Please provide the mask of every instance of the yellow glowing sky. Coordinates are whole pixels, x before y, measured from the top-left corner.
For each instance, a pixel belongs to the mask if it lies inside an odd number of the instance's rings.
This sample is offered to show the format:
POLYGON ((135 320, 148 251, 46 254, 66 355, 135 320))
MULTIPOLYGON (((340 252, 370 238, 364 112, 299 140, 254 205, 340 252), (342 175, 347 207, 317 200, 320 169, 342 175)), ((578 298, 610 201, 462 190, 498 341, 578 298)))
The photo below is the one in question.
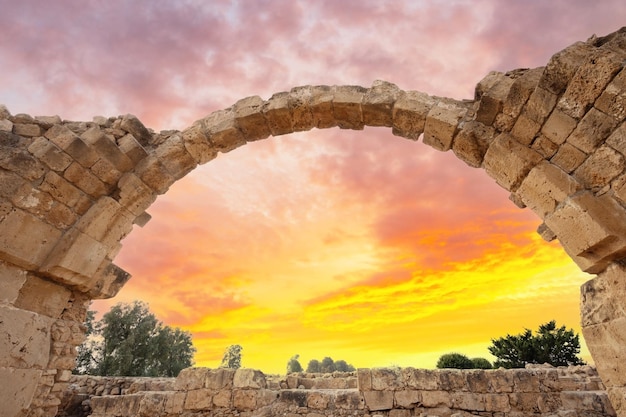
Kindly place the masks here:
MULTIPOLYGON (((545 243, 534 232, 540 221, 530 211, 518 209, 483 171, 469 168, 449 153, 443 155, 422 144, 393 137, 387 128, 355 132, 336 129, 295 134, 248 144, 197 169, 177 183, 148 210, 153 220, 130 234, 115 262, 134 276, 115 299, 95 302, 101 314, 117 301, 145 300, 163 322, 193 332, 197 365, 218 367, 224 349, 231 344, 243 345, 243 366, 282 373, 290 357, 299 353, 303 365, 327 355, 363 367, 393 365, 433 367, 440 354, 452 351, 488 358, 489 339, 523 331, 553 319, 579 331, 578 287, 589 278, 575 267, 556 243, 545 243)), ((69 1, 24 0, 3 4, 0 22, 6 42, 0 43, 0 100, 13 114, 54 115, 70 120, 90 120, 95 115, 114 116, 131 112, 153 129, 184 129, 196 120, 250 95, 270 96, 298 85, 371 85, 377 78, 394 82, 402 89, 458 98, 473 98, 475 84, 491 71, 544 66, 552 54, 577 41, 612 32, 623 25, 626 3, 622 0, 587 1, 421 0, 269 0, 160 2, 127 0, 75 4, 69 1)))

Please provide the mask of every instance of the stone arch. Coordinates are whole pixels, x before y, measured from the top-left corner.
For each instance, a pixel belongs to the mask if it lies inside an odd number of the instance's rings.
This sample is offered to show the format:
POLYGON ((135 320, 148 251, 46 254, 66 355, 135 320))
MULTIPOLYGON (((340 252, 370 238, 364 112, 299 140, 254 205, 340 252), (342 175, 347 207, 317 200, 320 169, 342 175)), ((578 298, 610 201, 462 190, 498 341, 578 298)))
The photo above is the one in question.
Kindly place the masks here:
POLYGON ((112 263, 124 238, 135 224, 141 226, 150 219, 145 210, 176 181, 201 164, 250 141, 316 128, 362 129, 366 126, 388 126, 395 135, 423 142, 441 151, 451 151, 470 166, 483 168, 499 185, 511 192, 511 198, 518 206, 531 208, 543 221, 538 231, 546 240, 556 239, 582 270, 598 275, 582 287, 581 309, 583 333, 614 406, 623 417, 626 413, 626 265, 626 72, 626 28, 613 34, 577 43, 554 55, 545 67, 490 74, 477 84, 474 100, 454 100, 401 89, 391 83, 376 81, 370 89, 356 86, 306 86, 279 93, 264 101, 258 96, 242 99, 227 109, 214 112, 183 131, 152 132, 132 115, 110 118, 97 117, 91 122, 62 121, 59 117, 33 117, 23 114, 13 115, 0 106, 0 352, 0 378, 8 389, 0 393, 2 416, 53 415, 73 367, 75 348, 82 340, 84 318, 88 299, 113 297, 131 276, 112 263))

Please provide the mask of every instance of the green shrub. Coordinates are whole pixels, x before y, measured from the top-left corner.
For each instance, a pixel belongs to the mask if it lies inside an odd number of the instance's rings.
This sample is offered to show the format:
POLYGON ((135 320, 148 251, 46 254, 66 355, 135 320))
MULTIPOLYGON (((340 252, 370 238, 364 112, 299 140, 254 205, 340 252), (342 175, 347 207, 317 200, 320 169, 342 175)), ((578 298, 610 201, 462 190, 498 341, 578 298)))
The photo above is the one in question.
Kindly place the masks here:
POLYGON ((471 360, 473 364, 473 368, 476 369, 492 369, 492 365, 487 359, 478 357, 479 358, 472 358, 471 360))
POLYGON ((464 369, 473 369, 474 365, 473 361, 466 356, 462 354, 458 353, 449 353, 441 356, 437 362, 436 367, 441 369, 445 368, 464 369))

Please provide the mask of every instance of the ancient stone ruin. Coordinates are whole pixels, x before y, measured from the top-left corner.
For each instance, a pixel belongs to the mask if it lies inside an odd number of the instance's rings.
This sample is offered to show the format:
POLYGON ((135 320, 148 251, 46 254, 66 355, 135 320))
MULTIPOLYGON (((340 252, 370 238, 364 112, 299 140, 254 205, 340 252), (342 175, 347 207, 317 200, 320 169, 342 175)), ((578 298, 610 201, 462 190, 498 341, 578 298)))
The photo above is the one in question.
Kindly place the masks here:
POLYGON ((581 306, 583 333, 616 414, 626 417, 626 122, 626 28, 610 35, 579 42, 554 55, 545 67, 489 74, 477 85, 474 99, 461 101, 402 90, 387 82, 377 81, 369 88, 350 86, 306 86, 275 94, 266 101, 257 96, 242 99, 229 108, 212 113, 183 131, 152 132, 131 114, 115 118, 96 117, 90 122, 63 121, 58 117, 33 117, 23 114, 12 115, 5 107, 0 107, 0 377, 0 415, 5 416, 54 416, 71 377, 76 347, 82 340, 88 300, 114 296, 130 275, 112 263, 123 239, 135 225, 143 226, 150 218, 145 210, 176 181, 198 166, 247 142, 315 128, 362 129, 366 126, 388 126, 396 136, 423 142, 441 151, 451 151, 471 167, 480 167, 502 187, 511 192, 511 201, 536 213, 543 221, 538 231, 546 240, 557 239, 578 267, 597 276, 582 287, 581 306))

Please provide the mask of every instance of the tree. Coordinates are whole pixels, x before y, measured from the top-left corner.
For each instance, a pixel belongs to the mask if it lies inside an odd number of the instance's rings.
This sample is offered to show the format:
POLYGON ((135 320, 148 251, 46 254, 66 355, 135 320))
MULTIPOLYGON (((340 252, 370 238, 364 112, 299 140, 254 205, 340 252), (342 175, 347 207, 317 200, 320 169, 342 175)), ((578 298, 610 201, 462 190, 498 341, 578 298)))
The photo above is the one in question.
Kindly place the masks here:
POLYGON ((224 353, 220 367, 223 368, 239 369, 241 366, 241 358, 242 356, 241 351, 243 350, 242 346, 237 344, 238 345, 231 345, 227 347, 224 353))
POLYGON ((497 359, 493 367, 516 368, 523 368, 527 364, 541 364, 546 363, 555 366, 581 365, 585 362, 577 356, 580 351, 579 336, 571 329, 567 330, 565 326, 557 327, 554 320, 539 326, 538 330, 535 335, 528 329, 518 335, 513 336, 508 334, 498 339, 492 339, 492 345, 487 348, 497 359))
POLYGON ((355 371, 355 367, 349 364, 344 360, 339 360, 334 362, 335 368, 336 371, 341 372, 350 372, 355 371))
POLYGON ((473 368, 476 369, 492 369, 492 365, 487 359, 479 357, 475 358, 472 358, 471 360, 473 364, 473 368))
POLYGON ((299 359, 299 355, 297 354, 293 356, 292 356, 288 362, 287 367, 287 374, 295 373, 304 371, 303 370, 303 369, 298 359, 299 359))
POLYGON ((449 353, 443 355, 439 358, 437 362, 436 367, 441 369, 445 368, 462 369, 474 369, 474 362, 465 355, 458 353, 449 353))
POLYGON ((333 358, 328 357, 324 357, 321 362, 321 372, 324 373, 331 373, 335 371, 335 367, 333 358))
POLYGON ((109 376, 158 376, 175 377, 183 369, 192 365, 195 349, 192 343, 191 334, 180 329, 163 325, 149 309, 146 303, 136 301, 130 304, 119 303, 111 308, 100 321, 95 321, 95 311, 88 312, 86 326, 87 339, 78 349, 76 373, 86 373, 109 376))
POLYGON ((316 359, 311 359, 313 360, 310 360, 307 366, 306 371, 308 373, 321 373, 322 371, 321 369, 321 365, 320 361, 316 359))

